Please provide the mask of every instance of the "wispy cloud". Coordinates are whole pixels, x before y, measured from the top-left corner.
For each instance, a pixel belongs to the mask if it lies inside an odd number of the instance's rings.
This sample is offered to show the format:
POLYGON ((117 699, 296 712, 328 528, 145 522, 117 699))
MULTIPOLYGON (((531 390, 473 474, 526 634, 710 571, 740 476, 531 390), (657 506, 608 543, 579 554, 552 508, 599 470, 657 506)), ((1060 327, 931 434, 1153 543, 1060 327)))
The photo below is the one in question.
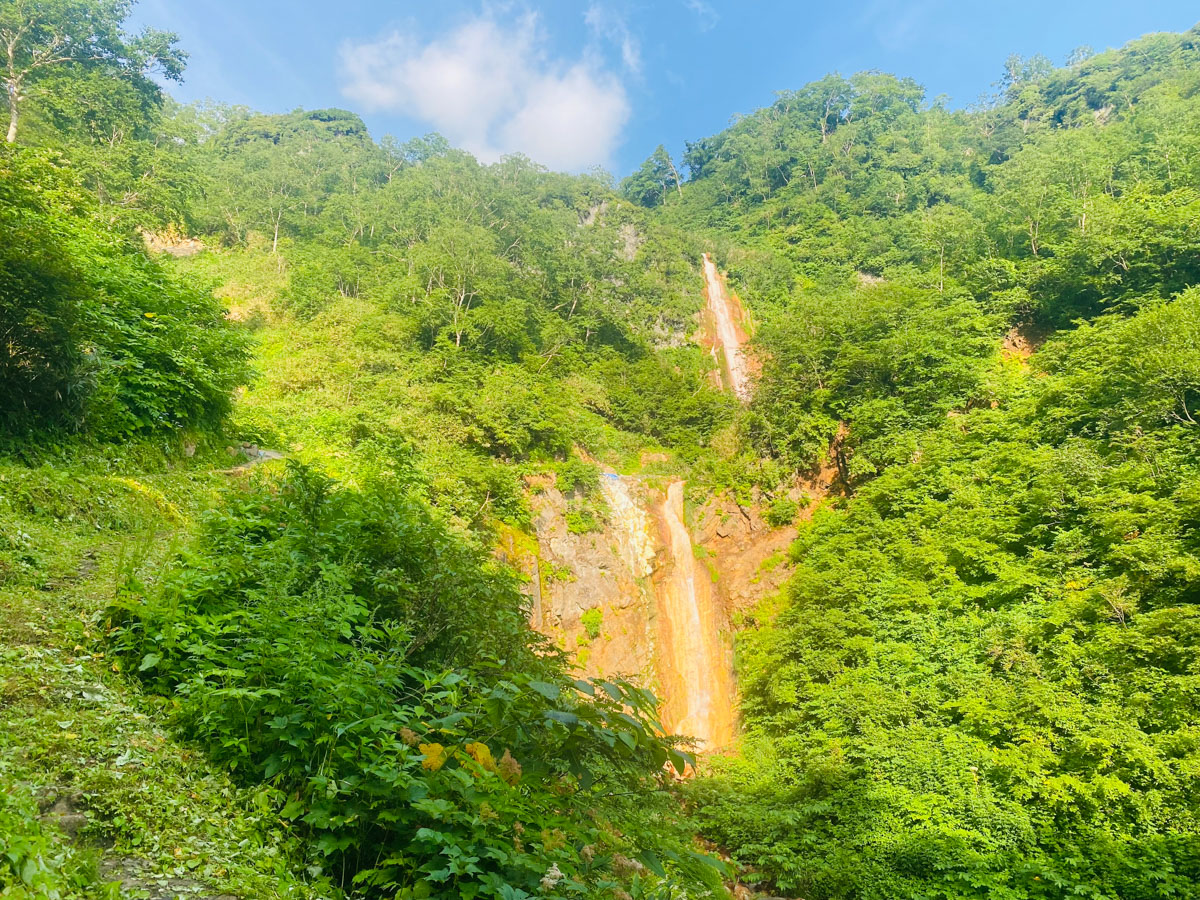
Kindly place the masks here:
POLYGON ((589 56, 572 61, 549 56, 536 14, 528 13, 503 21, 488 11, 444 35, 424 43, 396 31, 372 41, 342 44, 340 55, 344 95, 372 111, 393 111, 426 121, 452 141, 485 161, 495 161, 506 153, 521 152, 554 169, 575 170, 610 162, 631 110, 622 81, 589 56))
POLYGON ((927 45, 932 38, 944 43, 959 39, 958 29, 952 28, 948 21, 950 17, 945 14, 948 3, 944 0, 872 0, 863 11, 856 23, 858 30, 870 33, 885 50, 896 52, 908 51, 922 45, 927 45))
POLYGON ((719 14, 713 6, 706 0, 683 0, 683 4, 694 16, 697 27, 702 31, 709 31, 716 26, 720 18, 719 14))
POLYGON ((603 3, 595 2, 587 8, 584 18, 587 25, 598 36, 611 42, 618 47, 624 66, 635 74, 640 74, 642 66, 640 43, 632 33, 624 16, 612 6, 603 3))

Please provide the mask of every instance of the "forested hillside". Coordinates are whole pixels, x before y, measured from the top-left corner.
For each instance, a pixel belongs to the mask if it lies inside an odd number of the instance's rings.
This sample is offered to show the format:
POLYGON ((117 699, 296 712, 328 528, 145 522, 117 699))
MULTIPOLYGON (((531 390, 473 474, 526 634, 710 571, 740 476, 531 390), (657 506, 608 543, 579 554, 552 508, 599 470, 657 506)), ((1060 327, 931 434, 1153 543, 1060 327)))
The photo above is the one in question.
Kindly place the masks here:
POLYGON ((0 476, 0 583, 4 598, 0 703, 13 726, 0 739, 0 891, 17 896, 111 896, 110 881, 132 891, 289 896, 636 896, 718 886, 722 863, 700 851, 667 788, 693 759, 657 726, 657 704, 646 689, 617 680, 577 681, 563 655, 529 627, 516 573, 491 558, 497 535, 528 526, 527 474, 548 472, 572 491, 573 521, 587 531, 604 515, 595 470, 573 448, 634 460, 646 446, 695 455, 732 407, 707 381, 702 352, 679 337, 696 305, 673 273, 699 269, 679 234, 656 230, 602 178, 554 175, 519 157, 487 168, 435 136, 403 145, 374 142, 357 116, 337 110, 263 116, 242 109, 173 107, 151 74, 180 75, 183 58, 170 35, 122 31, 127 2, 15 2, 0 7, 0 37, 15 48, 7 76, 21 79, 19 128, 0 154, 1 409, 5 455, 0 476))
POLYGON ((831 77, 794 92, 687 151, 692 176, 679 203, 667 194, 661 216, 681 228, 712 228, 761 323, 762 384, 739 429, 745 444, 800 471, 835 462, 843 484, 804 524, 791 556, 798 566, 783 598, 766 601, 738 642, 745 747, 692 791, 701 829, 782 894, 807 897, 1124 897, 1191 896, 1200 877, 1196 603, 1199 598, 1196 407, 1200 399, 1200 301, 1195 240, 1200 186, 1200 35, 1151 36, 1060 70, 1014 60, 994 106, 959 113, 927 102, 917 85, 880 74, 831 77))
MULTIPOLYGON (((159 85, 185 76, 186 57, 173 34, 128 31, 125 0, 10 0, 0 5, 9 140, 0 149, 0 712, 0 897, 558 897, 1021 898, 1176 898, 1200 894, 1200 443, 1200 32, 1154 36, 1056 68, 1043 58, 1008 60, 996 97, 961 110, 890 74, 829 75, 691 145, 678 164, 661 147, 629 178, 555 174, 518 155, 487 166, 438 137, 376 140, 354 112, 175 105, 159 85), (561 499, 562 532, 604 549, 630 512, 611 505, 630 484, 663 500, 692 580, 721 570, 696 539, 701 510, 795 539, 781 592, 764 588, 778 558, 751 572, 758 603, 735 612, 740 738, 726 755, 705 754, 660 726, 662 682, 580 677, 589 642, 633 640, 588 607, 578 645, 558 645, 528 622, 547 585, 597 576, 547 562, 544 491, 561 499), (751 400, 720 390, 720 353, 705 350, 703 252, 712 254, 749 310, 751 400)), ((652 545, 631 589, 651 594, 662 565, 652 545)))

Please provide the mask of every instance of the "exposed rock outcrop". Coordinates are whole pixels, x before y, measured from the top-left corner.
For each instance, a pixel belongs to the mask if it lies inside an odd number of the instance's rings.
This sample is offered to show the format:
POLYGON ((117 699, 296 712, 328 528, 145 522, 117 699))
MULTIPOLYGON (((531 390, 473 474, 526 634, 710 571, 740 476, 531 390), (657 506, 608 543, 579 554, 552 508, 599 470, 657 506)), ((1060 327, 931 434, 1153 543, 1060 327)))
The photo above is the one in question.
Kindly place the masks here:
POLYGON ((172 227, 163 232, 142 231, 142 236, 147 249, 150 253, 159 254, 163 253, 179 258, 194 256, 205 249, 204 244, 198 239, 184 236, 172 227))
POLYGON ((652 587, 649 579, 655 556, 655 541, 649 519, 640 500, 642 487, 634 481, 608 476, 601 482, 612 514, 602 531, 574 534, 567 526, 567 500, 555 485, 545 485, 532 499, 537 544, 536 579, 530 586, 533 624, 572 652, 586 675, 624 675, 648 684, 652 674, 652 587), (583 618, 592 609, 600 612, 590 614, 591 633, 583 618))
MULTIPOLYGON (((568 527, 569 502, 548 475, 530 479, 536 539, 525 544, 514 534, 503 539, 502 555, 527 573, 532 624, 572 654, 587 676, 624 676, 655 690, 663 700, 662 717, 665 728, 701 738, 706 749, 718 750, 730 745, 735 732, 736 700, 732 669, 732 618, 781 586, 787 572, 787 547, 796 535, 794 527, 772 528, 757 507, 743 508, 727 496, 716 497, 687 515, 682 480, 661 484, 649 479, 605 473, 600 481, 609 512, 602 530, 579 535, 568 527)), ((797 485, 795 499, 808 499, 811 493, 797 485)))

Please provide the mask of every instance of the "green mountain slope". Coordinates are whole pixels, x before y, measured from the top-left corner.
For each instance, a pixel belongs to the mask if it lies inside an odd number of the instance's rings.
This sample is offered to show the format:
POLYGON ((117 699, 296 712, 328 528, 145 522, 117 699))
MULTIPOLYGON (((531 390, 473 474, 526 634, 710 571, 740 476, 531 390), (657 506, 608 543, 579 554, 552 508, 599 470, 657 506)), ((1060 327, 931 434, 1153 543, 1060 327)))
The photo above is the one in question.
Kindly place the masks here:
POLYGON ((745 297, 763 324, 756 345, 765 370, 755 401, 738 423, 745 442, 801 471, 836 462, 844 488, 803 525, 785 598, 766 603, 739 642, 744 752, 692 789, 701 828, 777 893, 808 897, 1192 897, 1199 869, 1196 605, 1200 592, 1195 488, 1200 367, 1194 235, 1200 184, 1196 147, 1200 56, 1195 33, 1149 37, 1064 70, 1015 63, 995 105, 960 113, 925 104, 916 85, 875 74, 818 81, 689 149, 683 201, 662 205, 663 220, 719 234, 745 297))
POLYGON ((146 76, 155 64, 178 76, 182 59, 169 35, 122 33, 124 3, 5 6, 45 17, 30 42, 67 30, 89 54, 35 76, 0 164, 0 702, 0 895, 99 897, 125 892, 246 896, 651 898, 721 896, 736 883, 792 898, 1159 898, 1196 896, 1200 882, 1200 507, 1197 417, 1200 406, 1200 35, 1155 35, 1056 70, 1044 60, 1009 59, 998 97, 954 111, 908 80, 877 73, 825 77, 691 145, 678 168, 662 148, 627 180, 553 174, 518 156, 487 167, 437 138, 375 142, 354 113, 327 109, 268 116, 225 106, 173 107, 146 76), (563 655, 529 627, 518 577, 495 550, 531 540, 531 490, 556 478, 571 534, 604 529, 599 467, 687 481, 697 500, 725 494, 799 530, 786 589, 742 616, 737 652, 742 724, 739 753, 697 763, 655 725, 656 700, 631 684, 577 681, 563 655), (753 316, 754 399, 744 405, 713 387, 709 355, 696 344, 703 250, 716 256, 753 316), (836 472, 833 489, 802 510, 792 497, 818 473, 836 472))

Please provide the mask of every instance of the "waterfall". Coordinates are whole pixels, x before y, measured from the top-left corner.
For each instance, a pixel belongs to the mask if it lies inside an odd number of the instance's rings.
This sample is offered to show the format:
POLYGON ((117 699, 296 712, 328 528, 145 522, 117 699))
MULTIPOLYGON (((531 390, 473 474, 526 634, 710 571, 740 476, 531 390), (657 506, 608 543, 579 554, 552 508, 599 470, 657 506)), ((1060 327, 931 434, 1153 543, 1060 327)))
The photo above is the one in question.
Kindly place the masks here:
POLYGON ((662 723, 668 732, 697 737, 702 749, 718 749, 731 743, 734 730, 734 694, 733 679, 723 634, 725 621, 714 594, 712 580, 705 566, 697 560, 689 529, 684 521, 683 480, 670 483, 664 497, 649 508, 637 479, 605 471, 600 482, 610 510, 610 538, 612 549, 635 579, 655 575, 652 582, 655 611, 655 661, 660 683, 662 723))
MULTIPOLYGON (((577 648, 576 662, 591 674, 617 673, 648 682, 651 665, 657 674, 662 723, 667 732, 695 737, 701 750, 718 751, 732 744, 735 732, 736 689, 728 644, 729 622, 707 566, 699 560, 684 515, 684 481, 672 480, 661 498, 649 503, 651 492, 639 478, 605 470, 599 483, 611 514, 602 534, 572 534, 565 524, 566 502, 557 492, 541 505, 536 525, 540 547, 555 574, 565 568, 570 578, 549 577, 543 590, 542 567, 537 559, 530 568, 538 583, 531 591, 532 622, 571 650, 577 648), (584 628, 582 616, 598 609, 603 625, 601 633, 584 628)), ((743 403, 751 398, 753 361, 744 351, 743 311, 737 298, 729 294, 710 255, 702 255, 707 307, 703 338, 721 364, 721 382, 743 403)), ((580 457, 593 462, 583 450, 580 457)))
POLYGON ((703 750, 717 750, 731 743, 734 732, 734 684, 723 635, 724 617, 719 610, 708 571, 695 557, 690 533, 684 521, 683 481, 672 482, 658 511, 666 531, 668 563, 656 585, 658 650, 657 660, 663 696, 662 718, 666 731, 697 737, 703 750))
POLYGON ((750 399, 751 389, 746 358, 742 348, 745 337, 740 331, 733 312, 734 302, 729 296, 713 261, 706 252, 703 256, 703 268, 705 277, 708 310, 712 314, 716 330, 716 340, 722 351, 730 389, 739 400, 746 401, 750 399))

